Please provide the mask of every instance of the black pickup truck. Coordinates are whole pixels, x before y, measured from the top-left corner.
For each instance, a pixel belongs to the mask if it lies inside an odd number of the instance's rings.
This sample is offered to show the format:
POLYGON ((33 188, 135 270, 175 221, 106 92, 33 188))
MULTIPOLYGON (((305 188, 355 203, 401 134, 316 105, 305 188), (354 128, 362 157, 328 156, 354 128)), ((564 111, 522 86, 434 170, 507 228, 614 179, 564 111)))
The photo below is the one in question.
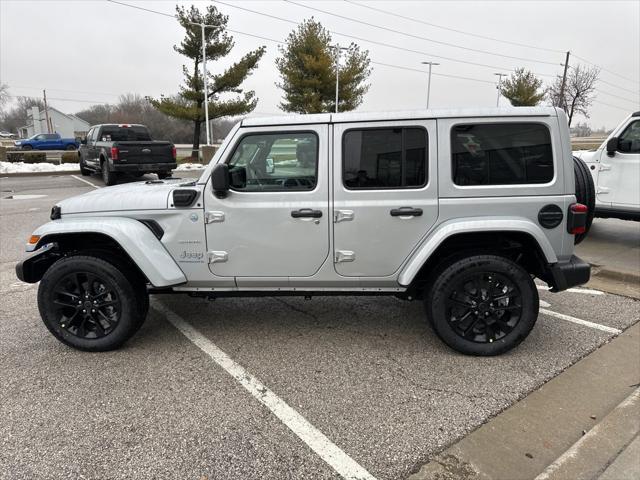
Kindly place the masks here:
POLYGON ((138 124, 104 124, 93 126, 82 141, 78 152, 81 174, 87 176, 95 172, 100 172, 106 185, 112 185, 116 183, 118 173, 130 173, 136 176, 141 176, 147 173, 156 173, 160 179, 168 178, 176 167, 176 150, 174 145, 170 142, 152 140, 146 126, 138 124))

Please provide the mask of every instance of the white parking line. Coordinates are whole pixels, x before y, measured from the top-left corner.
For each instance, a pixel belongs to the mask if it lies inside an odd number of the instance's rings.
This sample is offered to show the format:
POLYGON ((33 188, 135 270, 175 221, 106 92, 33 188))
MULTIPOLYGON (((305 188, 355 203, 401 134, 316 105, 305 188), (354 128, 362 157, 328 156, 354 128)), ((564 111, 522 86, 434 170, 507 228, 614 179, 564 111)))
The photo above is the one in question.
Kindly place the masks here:
MULTIPOLYGON (((596 295, 605 295, 605 292, 597 290, 588 289, 582 288, 570 288, 566 290, 567 292, 576 293, 596 295)), ((541 285, 536 285, 537 289, 546 291, 550 290, 550 287, 545 286, 541 285)))
POLYGON ((153 308, 164 315, 170 323, 236 380, 261 403, 265 406, 308 446, 339 474, 346 479, 365 479, 376 480, 371 474, 331 441, 320 431, 310 423, 300 414, 265 386, 255 377, 238 364, 217 346, 178 315, 158 302, 152 301, 153 308))
POLYGON ((87 184, 96 189, 103 188, 100 186, 96 185, 89 181, 75 175, 71 175, 71 177, 75 178, 75 179, 87 184))
POLYGON ((539 312, 544 314, 577 324, 600 330, 606 332, 616 334, 620 334, 622 331, 618 329, 606 326, 591 322, 567 315, 548 310, 544 308, 540 308, 539 312))

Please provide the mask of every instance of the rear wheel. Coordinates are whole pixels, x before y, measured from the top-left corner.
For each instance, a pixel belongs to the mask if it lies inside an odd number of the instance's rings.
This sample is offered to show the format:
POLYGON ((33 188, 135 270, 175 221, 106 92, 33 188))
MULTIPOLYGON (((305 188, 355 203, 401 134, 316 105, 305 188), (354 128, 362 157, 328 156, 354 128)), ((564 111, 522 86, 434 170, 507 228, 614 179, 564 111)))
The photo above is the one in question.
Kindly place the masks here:
POLYGON ((101 164, 101 168, 102 176, 105 185, 110 186, 116 184, 116 173, 111 171, 110 172, 108 161, 104 159, 101 164))
POLYGON ((574 241, 576 245, 582 242, 587 235, 591 226, 595 212, 595 189, 592 177, 586 164, 580 158, 573 157, 574 164, 575 184, 575 192, 577 201, 582 204, 588 207, 585 232, 580 234, 575 234, 574 241))
POLYGON ((22 151, 23 150, 29 151, 34 149, 33 148, 31 145, 23 145, 22 147, 22 151))
POLYGON ((488 356, 501 354, 517 346, 528 336, 537 319, 539 302, 537 290, 530 275, 519 265, 504 257, 493 255, 475 255, 445 263, 429 282, 425 296, 425 304, 427 315, 437 335, 450 347, 464 354, 488 356))
POLYGON ((172 172, 158 172, 157 174, 159 179, 166 179, 171 177, 172 176, 172 172))
POLYGON ((66 148, 67 151, 72 151, 76 150, 76 146, 72 144, 70 146, 69 144, 66 148))
POLYGON ((113 264, 96 257, 85 255, 77 255, 59 260, 47 270, 40 283, 38 291, 38 305, 42 319, 49 331, 61 342, 78 349, 88 351, 105 351, 117 348, 129 339, 141 326, 148 307, 140 286, 136 282, 138 277, 128 270, 122 271, 113 264))

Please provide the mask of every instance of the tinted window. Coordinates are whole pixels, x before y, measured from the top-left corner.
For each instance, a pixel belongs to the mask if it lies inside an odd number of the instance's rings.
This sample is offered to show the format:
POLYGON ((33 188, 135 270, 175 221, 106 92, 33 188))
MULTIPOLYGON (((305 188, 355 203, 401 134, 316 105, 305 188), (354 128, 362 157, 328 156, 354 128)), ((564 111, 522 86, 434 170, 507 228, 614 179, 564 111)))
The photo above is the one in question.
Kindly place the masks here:
POLYGON ((151 138, 146 128, 141 126, 122 127, 118 126, 106 126, 102 128, 100 135, 102 141, 150 141, 151 138))
POLYGON ((242 138, 228 163, 231 177, 231 187, 236 190, 249 191, 287 191, 313 190, 317 183, 318 149, 318 139, 314 133, 303 132, 293 133, 261 134, 250 134, 242 138))
POLYGON ((343 140, 343 181, 345 186, 351 189, 420 187, 425 185, 427 180, 427 131, 421 128, 389 128, 387 129, 374 129, 352 130, 345 132, 343 140))
POLYGON ((57 139, 60 137, 56 134, 47 134, 45 135, 46 139, 53 140, 53 139, 57 139))
POLYGON ((640 121, 636 121, 627 126, 627 127, 623 133, 619 136, 618 147, 618 151, 625 153, 640 153, 640 121))
POLYGON ((503 124, 471 124, 454 126, 451 132, 453 172, 454 182, 458 185, 490 185, 547 183, 553 179, 553 160, 550 135, 548 128, 541 124, 507 123, 503 124))

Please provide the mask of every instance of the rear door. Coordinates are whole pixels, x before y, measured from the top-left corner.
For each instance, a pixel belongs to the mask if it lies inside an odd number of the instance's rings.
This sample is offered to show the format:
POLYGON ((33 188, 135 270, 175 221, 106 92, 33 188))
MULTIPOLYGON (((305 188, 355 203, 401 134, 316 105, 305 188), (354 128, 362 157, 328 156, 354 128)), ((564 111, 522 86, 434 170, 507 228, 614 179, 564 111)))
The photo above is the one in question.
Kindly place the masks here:
POLYGON ((288 277, 312 277, 327 259, 329 252, 328 125, 320 124, 283 127, 258 127, 239 130, 226 158, 220 159, 229 165, 232 181, 230 190, 225 198, 217 198, 212 194, 210 178, 204 193, 207 245, 211 273, 221 277, 235 277, 238 286, 253 286, 274 285, 274 279, 280 279, 283 285, 288 284, 288 277))
POLYGON ((350 277, 386 277, 394 274, 434 224, 438 215, 436 122, 432 119, 388 123, 374 122, 334 124, 334 253, 335 269, 338 274, 350 277))

